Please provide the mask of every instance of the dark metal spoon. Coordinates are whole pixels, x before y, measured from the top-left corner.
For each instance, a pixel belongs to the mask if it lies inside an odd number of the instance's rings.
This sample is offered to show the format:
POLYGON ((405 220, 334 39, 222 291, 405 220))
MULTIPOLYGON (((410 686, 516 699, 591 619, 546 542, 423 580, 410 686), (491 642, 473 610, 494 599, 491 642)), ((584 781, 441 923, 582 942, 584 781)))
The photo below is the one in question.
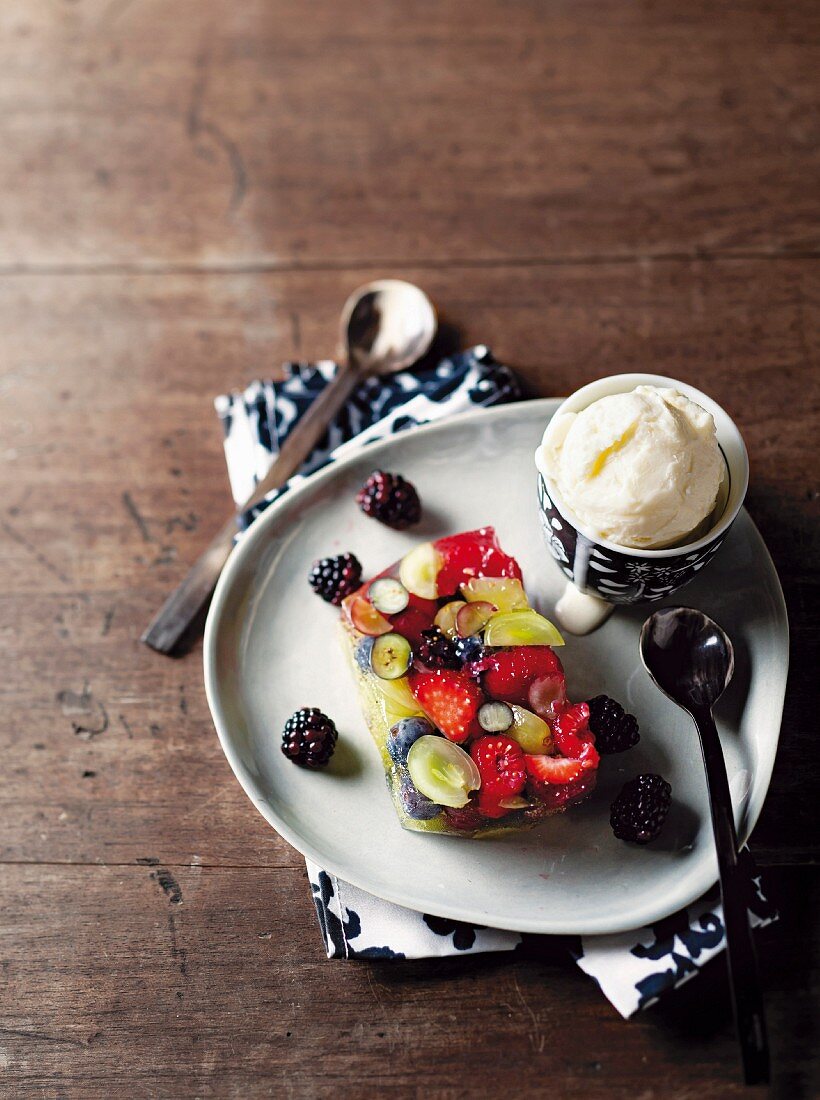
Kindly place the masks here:
POLYGON ((640 647, 643 663, 655 683, 670 698, 690 714, 698 730, 707 779, 722 898, 733 1009, 740 1044, 745 1082, 750 1085, 769 1081, 769 1057, 763 1001, 748 911, 752 883, 740 859, 725 763, 712 711, 731 679, 734 668, 733 645, 727 635, 709 616, 684 606, 661 609, 646 620, 641 631, 640 647))

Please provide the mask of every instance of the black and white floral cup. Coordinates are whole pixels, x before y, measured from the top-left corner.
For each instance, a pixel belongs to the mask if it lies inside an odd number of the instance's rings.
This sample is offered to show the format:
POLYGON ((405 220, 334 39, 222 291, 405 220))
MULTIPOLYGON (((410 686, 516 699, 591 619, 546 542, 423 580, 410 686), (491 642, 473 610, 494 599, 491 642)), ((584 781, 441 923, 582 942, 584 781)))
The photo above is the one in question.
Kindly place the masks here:
POLYGON ((554 415, 570 412, 579 412, 600 398, 633 390, 641 385, 675 389, 708 411, 715 420, 717 439, 726 467, 717 503, 705 531, 699 528, 694 539, 685 544, 659 549, 638 549, 620 546, 600 538, 577 520, 566 502, 562 500, 545 467, 541 446, 536 453, 539 516, 549 551, 575 589, 611 604, 637 604, 662 600, 695 578, 718 551, 742 505, 748 485, 748 457, 740 432, 728 414, 709 397, 688 384, 667 377, 638 373, 613 376, 593 382, 575 392, 561 404, 554 415))

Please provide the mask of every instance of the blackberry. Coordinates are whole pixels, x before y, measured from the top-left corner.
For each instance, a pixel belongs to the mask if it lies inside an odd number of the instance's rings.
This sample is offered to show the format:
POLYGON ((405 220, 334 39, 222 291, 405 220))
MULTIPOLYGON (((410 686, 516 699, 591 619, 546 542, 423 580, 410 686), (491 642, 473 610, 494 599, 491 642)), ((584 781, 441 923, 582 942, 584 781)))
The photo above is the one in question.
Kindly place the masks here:
POLYGON ((354 554, 348 553, 341 555, 321 559, 314 562, 308 577, 309 582, 314 591, 324 600, 337 606, 341 604, 342 600, 353 592, 360 586, 362 578, 362 566, 354 554))
POLYGON ((671 785, 658 775, 645 773, 626 783, 611 806, 610 824, 617 838, 641 844, 647 844, 659 835, 668 812, 671 800, 671 785))
POLYGON ((455 652, 455 648, 451 640, 436 626, 421 631, 416 656, 429 669, 449 669, 456 670, 461 667, 461 663, 455 652))
POLYGON ((605 695, 601 694, 589 700, 589 727, 596 740, 596 747, 600 753, 607 754, 622 752, 634 746, 640 740, 638 721, 633 715, 625 713, 623 708, 619 703, 605 695))
POLYGON ((291 760, 298 765, 309 768, 318 768, 326 765, 333 754, 338 736, 334 722, 316 707, 300 709, 292 715, 285 725, 282 737, 282 752, 291 760))
POLYGON ((457 657, 462 664, 467 664, 481 659, 484 654, 484 649, 480 635, 471 635, 465 638, 457 638, 454 642, 454 650, 457 657))
POLYGON ((421 515, 421 504, 415 487, 400 475, 377 470, 373 472, 357 494, 356 501, 363 512, 388 526, 400 530, 417 523, 421 515))

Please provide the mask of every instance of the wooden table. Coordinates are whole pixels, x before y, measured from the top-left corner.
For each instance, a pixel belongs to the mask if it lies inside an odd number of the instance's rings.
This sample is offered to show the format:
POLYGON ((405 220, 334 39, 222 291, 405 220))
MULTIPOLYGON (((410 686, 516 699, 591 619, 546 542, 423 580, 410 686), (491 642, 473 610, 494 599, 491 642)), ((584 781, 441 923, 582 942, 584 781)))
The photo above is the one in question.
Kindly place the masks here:
POLYGON ((200 651, 172 662, 139 645, 138 633, 223 517, 229 498, 212 395, 277 371, 284 359, 332 354, 338 309, 350 289, 376 275, 400 275, 424 285, 465 342, 486 342, 540 394, 561 394, 595 377, 628 369, 658 369, 700 385, 734 412, 750 447, 753 480, 747 504, 770 547, 785 587, 793 633, 791 682, 776 773, 752 846, 782 906, 783 920, 761 937, 778 1097, 817 1096, 817 652, 818 225, 818 6, 810 0, 729 5, 615 0, 417 0, 267 0, 7 0, 0 8, 0 400, 2 716, 0 1094, 10 1097, 500 1097, 741 1096, 722 961, 667 1002, 626 1024, 552 941, 534 942, 519 956, 388 964, 325 961, 301 859, 255 813, 222 757, 203 697, 200 651))

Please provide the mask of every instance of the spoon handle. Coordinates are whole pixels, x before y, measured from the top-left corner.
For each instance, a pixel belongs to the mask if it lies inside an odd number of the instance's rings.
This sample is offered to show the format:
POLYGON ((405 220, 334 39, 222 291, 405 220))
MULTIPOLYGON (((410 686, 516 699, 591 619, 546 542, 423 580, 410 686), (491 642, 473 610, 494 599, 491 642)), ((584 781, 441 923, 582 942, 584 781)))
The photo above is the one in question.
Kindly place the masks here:
MULTIPOLYGON (((183 638, 191 639, 194 624, 211 595, 232 548, 237 529, 235 515, 223 527, 193 565, 184 579, 167 599, 140 639, 156 651, 166 654, 172 653, 183 638)), ((347 362, 340 364, 333 379, 314 400, 284 442, 271 468, 239 510, 243 511, 257 503, 271 490, 281 487, 301 466, 315 447, 331 421, 341 408, 362 376, 355 365, 347 362)))
POLYGON ((769 1054, 763 1000, 747 904, 751 894, 751 880, 739 856, 730 792, 722 749, 711 709, 698 707, 692 714, 698 730, 706 773, 721 888, 731 993, 737 1031, 741 1048, 744 1077, 747 1086, 769 1081, 769 1054))

